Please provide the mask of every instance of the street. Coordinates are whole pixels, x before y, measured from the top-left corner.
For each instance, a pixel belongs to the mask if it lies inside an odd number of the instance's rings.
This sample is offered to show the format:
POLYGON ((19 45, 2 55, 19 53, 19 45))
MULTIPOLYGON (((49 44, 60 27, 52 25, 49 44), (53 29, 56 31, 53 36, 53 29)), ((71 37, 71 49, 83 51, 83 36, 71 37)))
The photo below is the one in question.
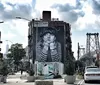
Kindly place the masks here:
MULTIPOLYGON (((35 85, 35 82, 27 82, 27 78, 28 74, 24 72, 22 76, 21 77, 21 73, 19 72, 14 75, 9 75, 7 78, 7 83, 5 83, 5 84, 1 82, 0 85, 35 85)), ((76 77, 76 80, 74 84, 68 84, 64 82, 64 79, 47 79, 49 80, 53 80, 53 84, 56 85, 100 85, 100 82, 96 82, 95 80, 95 82, 91 81, 92 82, 85 83, 83 79, 77 79, 76 77)))
MULTIPOLYGON (((7 77, 7 83, 4 84, 4 83, 0 83, 0 85, 35 85, 35 82, 27 82, 27 76, 29 75, 27 73, 24 72, 23 75, 21 76, 21 73, 19 72, 14 75, 10 75, 7 77), (20 77, 21 77, 21 78, 20 77)), ((63 79, 53 79, 54 85, 66 85, 66 84, 63 79)))
POLYGON ((79 81, 76 85, 100 85, 100 81, 90 81, 87 83, 85 83, 83 79, 79 81))
MULTIPOLYGON (((19 72, 17 73, 14 75, 9 75, 7 78, 7 83, 5 83, 5 84, 1 82, 0 85, 35 85, 35 82, 27 82, 27 77, 28 75, 25 71, 21 77, 21 73, 19 72)), ((49 80, 53 80, 53 84, 56 85, 69 85, 63 81, 65 80, 63 79, 47 79, 49 80)), ((71 84, 73 85, 77 85, 79 81, 80 82, 81 81, 77 79, 76 80, 75 84, 71 84)))

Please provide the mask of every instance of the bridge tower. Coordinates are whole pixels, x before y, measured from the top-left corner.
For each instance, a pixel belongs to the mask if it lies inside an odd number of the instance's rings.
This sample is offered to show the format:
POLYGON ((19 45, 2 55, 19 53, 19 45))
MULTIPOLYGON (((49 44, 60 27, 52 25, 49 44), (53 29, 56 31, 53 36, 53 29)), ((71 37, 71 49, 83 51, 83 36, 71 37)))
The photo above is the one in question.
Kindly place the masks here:
POLYGON ((77 59, 81 58, 85 53, 85 48, 84 47, 79 45, 79 42, 78 44, 78 48, 77 55, 78 53, 77 59))
POLYGON ((89 61, 89 65, 93 63, 93 55, 94 53, 97 54, 97 52, 99 49, 99 33, 89 33, 85 34, 87 35, 86 48, 86 54, 88 54, 89 61), (93 54, 92 55, 92 53, 93 53, 93 54))

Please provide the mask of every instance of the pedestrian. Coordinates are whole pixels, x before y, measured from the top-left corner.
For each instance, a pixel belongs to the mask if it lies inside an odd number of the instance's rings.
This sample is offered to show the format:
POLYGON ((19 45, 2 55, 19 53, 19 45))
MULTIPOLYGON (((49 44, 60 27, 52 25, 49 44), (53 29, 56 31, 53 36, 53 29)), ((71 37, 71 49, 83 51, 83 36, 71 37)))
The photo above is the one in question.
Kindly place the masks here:
POLYGON ((22 75, 24 70, 23 69, 22 67, 21 69, 21 75, 22 75))
POLYGON ((21 65, 20 69, 21 73, 21 77, 19 78, 22 78, 23 73, 24 69, 23 64, 21 61, 21 65))

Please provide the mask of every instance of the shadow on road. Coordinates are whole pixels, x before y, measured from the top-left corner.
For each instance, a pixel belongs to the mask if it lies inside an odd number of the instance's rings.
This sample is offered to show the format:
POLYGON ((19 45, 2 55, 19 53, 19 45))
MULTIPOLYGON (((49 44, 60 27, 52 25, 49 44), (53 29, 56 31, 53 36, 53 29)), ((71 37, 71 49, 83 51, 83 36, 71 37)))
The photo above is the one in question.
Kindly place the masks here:
POLYGON ((90 81, 86 84, 99 84, 100 85, 100 81, 90 81))

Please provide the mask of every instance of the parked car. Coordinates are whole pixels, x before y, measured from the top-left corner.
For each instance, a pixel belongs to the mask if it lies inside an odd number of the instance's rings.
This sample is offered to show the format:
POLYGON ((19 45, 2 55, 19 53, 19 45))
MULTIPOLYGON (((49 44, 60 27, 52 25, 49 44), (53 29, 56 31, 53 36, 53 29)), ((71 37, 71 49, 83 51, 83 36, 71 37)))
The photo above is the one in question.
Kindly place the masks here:
POLYGON ((100 80, 100 68, 96 67, 87 67, 86 69, 85 67, 84 78, 85 83, 89 82, 87 81, 100 80))

